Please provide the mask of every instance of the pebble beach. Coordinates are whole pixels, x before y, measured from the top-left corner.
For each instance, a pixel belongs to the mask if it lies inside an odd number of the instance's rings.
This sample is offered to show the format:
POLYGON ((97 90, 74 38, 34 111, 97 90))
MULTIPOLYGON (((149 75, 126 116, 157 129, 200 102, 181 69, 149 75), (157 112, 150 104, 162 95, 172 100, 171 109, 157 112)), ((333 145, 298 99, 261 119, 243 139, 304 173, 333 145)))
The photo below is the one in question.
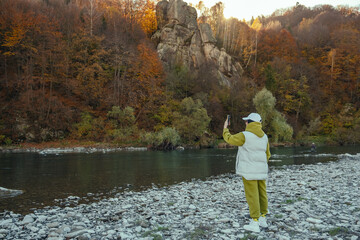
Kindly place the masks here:
MULTIPOLYGON (((234 174, 227 174, 209 178, 203 181, 195 180, 165 187, 153 187, 139 192, 131 191, 119 192, 114 197, 87 204, 77 204, 72 207, 49 206, 41 209, 36 209, 28 215, 23 215, 7 211, 0 214, 0 239, 80 239, 84 240, 97 239, 282 239, 348 239, 353 240, 360 239, 360 154, 353 155, 347 154, 342 155, 338 161, 305 165, 271 167, 267 184, 269 203, 269 212, 267 216, 268 228, 262 229, 260 233, 254 233, 245 231, 242 226, 249 221, 249 215, 244 193, 241 177, 234 174)), ((64 202, 79 202, 79 196, 69 196, 64 202)))

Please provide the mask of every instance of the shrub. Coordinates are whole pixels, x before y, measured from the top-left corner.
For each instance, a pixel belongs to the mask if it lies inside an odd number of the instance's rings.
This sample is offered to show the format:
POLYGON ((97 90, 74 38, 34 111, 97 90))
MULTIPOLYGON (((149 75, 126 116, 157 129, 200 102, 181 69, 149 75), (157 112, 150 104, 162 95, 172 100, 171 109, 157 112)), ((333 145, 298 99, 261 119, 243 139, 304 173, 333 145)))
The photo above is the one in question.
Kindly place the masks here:
POLYGON ((307 129, 307 134, 310 135, 314 135, 318 134, 321 128, 321 124, 320 117, 319 117, 315 118, 316 119, 310 121, 309 124, 308 128, 307 129))
POLYGON ((113 141, 125 143, 130 141, 131 137, 135 135, 138 131, 137 127, 135 123, 136 120, 134 114, 134 109, 130 107, 126 107, 122 110, 119 106, 113 106, 111 111, 108 112, 107 116, 109 124, 106 136, 109 140, 113 140, 113 141))
POLYGON ((12 144, 12 140, 4 135, 0 135, 0 144, 11 145, 12 144))
POLYGON ((123 109, 123 110, 118 106, 113 106, 111 111, 108 112, 107 115, 108 120, 111 121, 116 128, 123 128, 130 127, 134 125, 136 120, 134 114, 134 110, 133 108, 128 106, 123 109))
POLYGON ((97 118, 94 118, 90 113, 86 112, 85 112, 81 114, 81 121, 73 126, 75 129, 73 133, 74 134, 76 138, 80 139, 95 140, 100 140, 103 138, 104 132, 104 121, 101 117, 97 118))
POLYGON ((174 117, 173 126, 179 133, 183 141, 189 143, 193 143, 199 140, 201 136, 205 133, 208 128, 211 119, 207 114, 206 110, 203 106, 202 102, 198 99, 195 101, 190 97, 182 100, 180 107, 180 111, 174 113, 174 117))
POLYGON ((5 138, 4 142, 6 146, 7 145, 11 145, 12 144, 12 140, 9 138, 5 138))
POLYGON ((286 123, 286 119, 285 118, 281 113, 277 112, 278 113, 275 113, 273 118, 270 124, 272 131, 271 133, 274 139, 274 142, 283 141, 290 141, 292 138, 293 133, 293 129, 290 125, 286 123))
POLYGON ((174 128, 166 127, 167 128, 163 128, 161 131, 154 133, 146 133, 144 137, 144 141, 148 144, 154 149, 162 149, 167 150, 174 149, 180 142, 180 137, 178 133, 174 128))
POLYGON ((333 131, 333 137, 332 135, 333 140, 342 145, 343 144, 353 144, 360 143, 360 124, 358 125, 356 125, 350 128, 339 127, 333 131))

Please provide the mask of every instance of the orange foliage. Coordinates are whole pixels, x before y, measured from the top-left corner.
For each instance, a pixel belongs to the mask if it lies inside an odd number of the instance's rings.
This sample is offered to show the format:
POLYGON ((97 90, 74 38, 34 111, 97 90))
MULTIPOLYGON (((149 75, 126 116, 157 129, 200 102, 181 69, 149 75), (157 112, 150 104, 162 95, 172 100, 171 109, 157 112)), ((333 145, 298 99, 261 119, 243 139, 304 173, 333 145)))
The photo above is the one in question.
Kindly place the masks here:
POLYGON ((282 29, 279 33, 273 30, 265 30, 261 31, 260 41, 258 45, 258 51, 259 61, 266 62, 271 61, 275 57, 283 58, 290 62, 297 62, 299 59, 299 51, 295 40, 293 36, 286 30, 282 29))

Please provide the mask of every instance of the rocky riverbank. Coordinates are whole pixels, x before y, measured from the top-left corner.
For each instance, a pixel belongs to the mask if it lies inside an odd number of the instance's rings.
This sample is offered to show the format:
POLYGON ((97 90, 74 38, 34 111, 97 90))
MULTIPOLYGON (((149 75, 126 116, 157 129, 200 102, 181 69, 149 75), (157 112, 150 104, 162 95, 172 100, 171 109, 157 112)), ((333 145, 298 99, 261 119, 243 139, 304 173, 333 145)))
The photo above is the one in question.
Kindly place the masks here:
POLYGON ((2 148, 1 147, 0 152, 7 153, 29 153, 50 154, 54 154, 75 153, 93 153, 100 152, 105 153, 123 151, 145 151, 149 149, 146 147, 64 147, 44 148, 40 148, 30 147, 28 148, 2 148))
MULTIPOLYGON (((202 181, 196 180, 162 188, 154 186, 150 189, 140 192, 128 192, 118 193, 116 197, 89 204, 80 204, 74 207, 50 207, 36 210, 31 214, 25 216, 11 212, 0 213, 0 239, 67 239, 71 238, 84 239, 284 239, 360 239, 360 154, 350 155, 344 154, 339 161, 323 164, 288 166, 271 169, 268 185, 269 208, 270 212, 267 217, 269 228, 261 230, 259 234, 246 232, 242 228, 249 218, 247 205, 245 199, 241 178, 232 174, 228 174, 202 181)), ((78 201, 77 197, 72 196, 65 200, 71 203, 78 201)))

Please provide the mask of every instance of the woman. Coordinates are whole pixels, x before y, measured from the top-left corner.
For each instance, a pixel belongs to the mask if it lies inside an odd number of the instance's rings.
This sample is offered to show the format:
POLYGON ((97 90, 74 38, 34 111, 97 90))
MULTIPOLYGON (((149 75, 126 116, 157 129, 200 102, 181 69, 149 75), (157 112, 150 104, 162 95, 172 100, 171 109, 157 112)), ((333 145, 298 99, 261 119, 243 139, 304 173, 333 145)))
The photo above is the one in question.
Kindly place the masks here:
POLYGON ((266 180, 268 176, 268 161, 271 155, 269 148, 268 136, 263 132, 261 122, 261 116, 256 113, 252 113, 242 119, 245 120, 246 127, 245 131, 232 135, 230 133, 228 128, 229 124, 228 118, 224 124, 223 137, 226 142, 232 145, 238 146, 238 151, 236 159, 236 173, 242 176, 246 198, 249 208, 251 220, 249 224, 244 226, 244 229, 255 232, 260 232, 260 227, 267 227, 266 216, 268 209, 268 202, 266 190, 266 180))

